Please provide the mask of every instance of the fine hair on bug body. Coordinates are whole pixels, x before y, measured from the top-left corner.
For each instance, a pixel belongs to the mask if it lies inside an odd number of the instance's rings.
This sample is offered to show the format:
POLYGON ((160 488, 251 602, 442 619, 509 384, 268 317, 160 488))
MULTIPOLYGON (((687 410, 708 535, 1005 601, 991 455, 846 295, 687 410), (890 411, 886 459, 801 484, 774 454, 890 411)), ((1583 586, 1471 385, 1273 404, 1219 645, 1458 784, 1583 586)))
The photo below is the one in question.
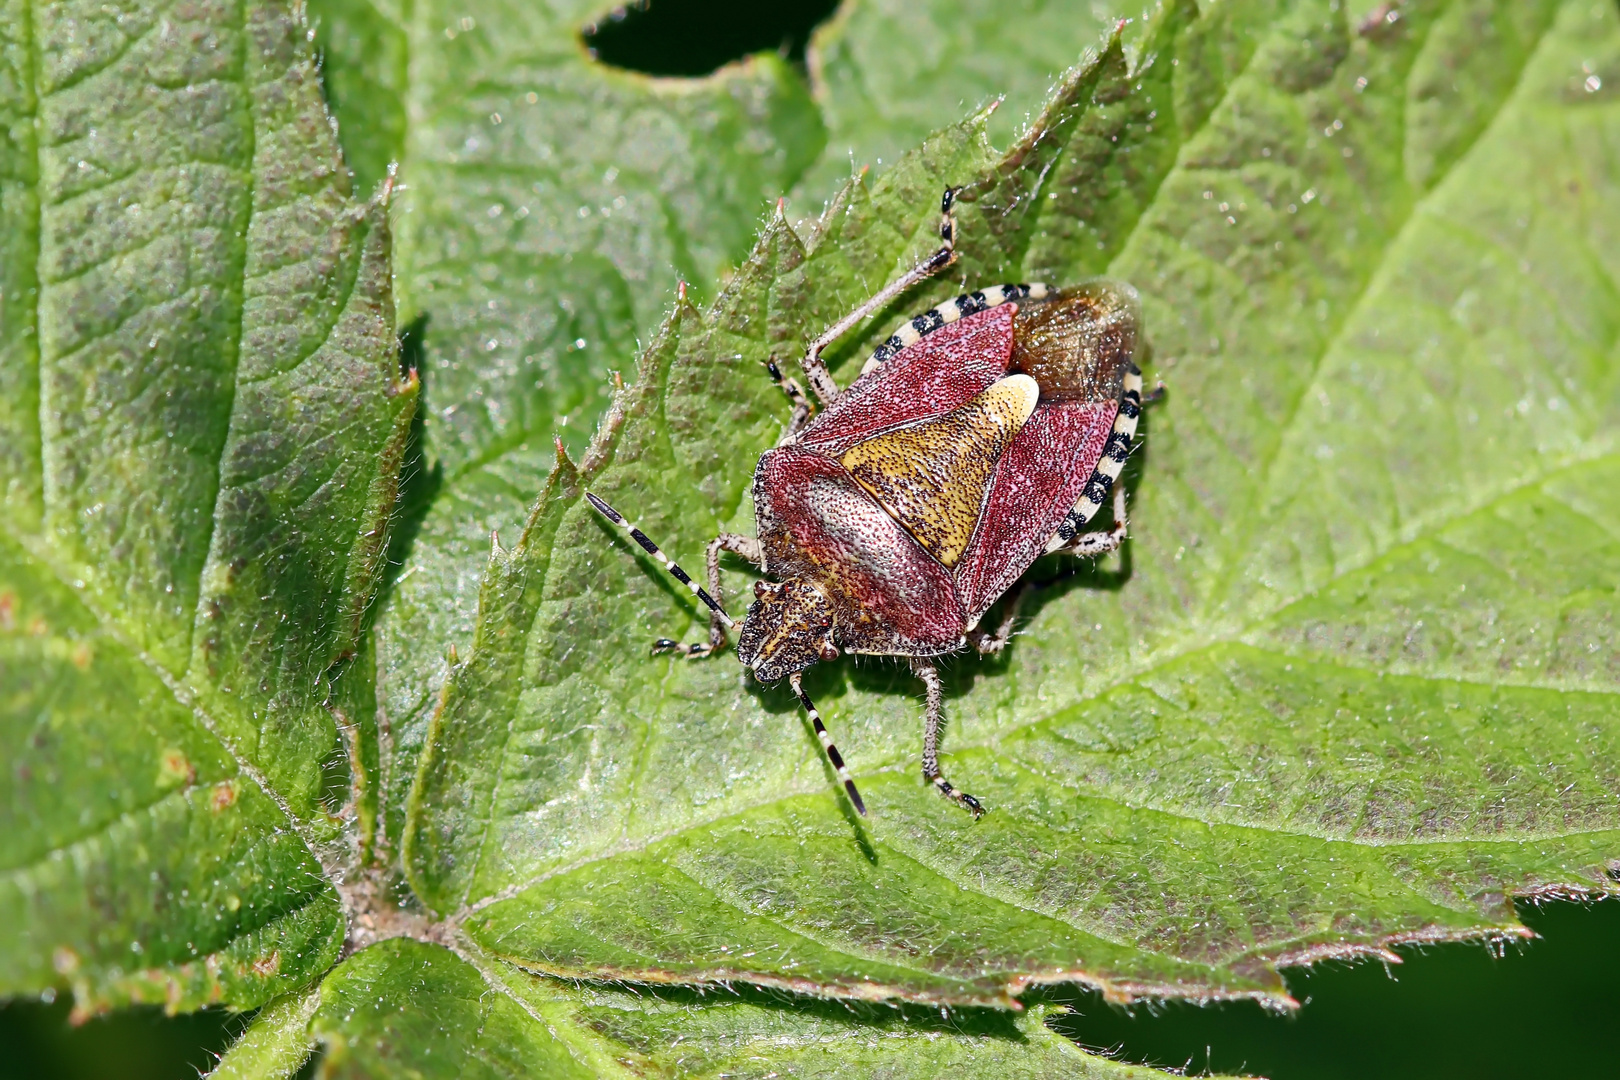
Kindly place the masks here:
POLYGON ((592 506, 689 588, 711 613, 708 641, 689 644, 658 638, 653 648, 700 659, 722 650, 736 629, 738 658, 762 682, 788 681, 857 813, 866 806, 801 677, 805 668, 849 654, 905 658, 924 690, 923 776, 937 791, 979 817, 985 807, 942 776, 938 755, 943 719, 943 685, 936 659, 967 649, 990 655, 1006 649, 1028 583, 1022 575, 1044 553, 1096 557, 1119 549, 1127 533, 1125 498, 1118 479, 1132 447, 1143 397, 1136 361, 1141 318, 1134 288, 1102 278, 1061 289, 1038 283, 994 285, 958 296, 903 323, 872 355, 850 387, 839 389, 821 356, 829 344, 956 260, 955 190, 946 189, 941 205, 939 248, 812 340, 800 362, 805 385, 783 375, 774 356, 765 367, 793 408, 780 442, 761 456, 754 474, 755 536, 722 532, 707 545, 704 585, 695 581, 638 528, 594 493, 585 493, 592 506), (723 551, 740 556, 764 574, 740 623, 724 607, 719 559, 723 551), (1091 519, 1110 503, 1114 521, 1108 529, 1085 531, 1091 519), (979 620, 1005 596, 1000 624, 986 631, 979 620))

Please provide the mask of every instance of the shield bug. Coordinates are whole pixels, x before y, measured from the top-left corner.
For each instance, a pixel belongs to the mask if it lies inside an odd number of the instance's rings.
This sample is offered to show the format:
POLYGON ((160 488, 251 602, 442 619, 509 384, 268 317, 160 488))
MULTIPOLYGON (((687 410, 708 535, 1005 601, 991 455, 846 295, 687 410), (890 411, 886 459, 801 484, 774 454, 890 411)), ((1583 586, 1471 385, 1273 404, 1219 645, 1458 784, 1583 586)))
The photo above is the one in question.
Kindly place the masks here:
POLYGON ((1038 283, 998 285, 962 295, 910 320, 874 352, 856 381, 840 392, 820 356, 825 347, 909 288, 955 261, 954 191, 942 200, 939 249, 813 340, 801 364, 820 411, 770 362, 767 370, 789 396, 794 413, 780 442, 760 458, 752 480, 757 536, 721 533, 707 547, 707 590, 698 585, 650 539, 594 493, 590 503, 693 591, 711 612, 709 641, 685 646, 663 638, 654 647, 701 658, 725 647, 727 629, 738 628, 737 656, 762 683, 789 679, 856 811, 866 814, 863 800, 801 681, 802 670, 846 652, 906 658, 924 686, 926 705, 922 772, 939 791, 979 817, 984 807, 944 779, 937 760, 944 694, 935 659, 965 648, 993 654, 1006 648, 1025 588, 1018 580, 1042 553, 1098 556, 1119 548, 1128 530, 1123 493, 1115 484, 1131 447, 1141 406, 1141 375, 1135 363, 1139 323, 1137 295, 1129 285, 1101 280, 1057 290, 1038 283), (724 610, 719 565, 722 550, 738 554, 766 574, 739 628, 724 610), (1106 530, 1082 532, 1113 492, 1113 525, 1106 530), (980 629, 982 616, 1005 594, 1010 600, 995 631, 980 629))

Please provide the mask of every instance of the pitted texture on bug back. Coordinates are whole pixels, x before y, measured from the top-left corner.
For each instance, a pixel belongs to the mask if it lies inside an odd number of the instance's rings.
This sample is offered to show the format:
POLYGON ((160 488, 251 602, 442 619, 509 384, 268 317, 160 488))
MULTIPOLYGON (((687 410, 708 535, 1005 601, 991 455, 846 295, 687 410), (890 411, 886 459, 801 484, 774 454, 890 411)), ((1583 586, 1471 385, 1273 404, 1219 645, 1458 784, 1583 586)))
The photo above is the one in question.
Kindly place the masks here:
POLYGON ((981 525, 953 575, 968 620, 977 620, 1031 565, 1084 492, 1104 452, 1120 406, 1116 400, 1096 403, 1068 400, 1043 400, 999 461, 985 499, 981 525))
POLYGON ((761 582, 739 633, 737 649, 739 659, 753 670, 760 682, 773 682, 821 661, 836 658, 837 652, 833 645, 834 608, 826 596, 810 583, 795 580, 779 584, 761 582))
POLYGON ((877 370, 856 380, 832 405, 816 416, 799 437, 800 443, 835 457, 864 439, 896 427, 939 416, 962 405, 1006 375, 1013 344, 1014 304, 1003 304, 943 326, 901 351, 877 370))
POLYGON ((840 459, 856 480, 946 568, 955 566, 971 539, 983 506, 987 485, 1001 455, 1036 407, 1041 392, 1034 379, 1021 373, 1001 379, 964 405, 940 417, 882 434, 850 448, 840 459))
POLYGON ((1133 367, 1139 338, 1140 306, 1136 292, 1130 285, 1108 281, 1097 281, 1055 292, 1045 301, 1023 303, 1015 319, 1011 370, 1027 373, 1040 385, 1043 400, 1066 400, 1090 402, 1119 401, 1124 374, 1133 367))
POLYGON ((784 580, 800 579, 816 583, 835 605, 835 644, 847 651, 893 655, 936 655, 961 646, 967 627, 950 575, 837 461, 803 447, 789 445, 766 452, 756 470, 753 489, 760 537, 769 574, 784 580))

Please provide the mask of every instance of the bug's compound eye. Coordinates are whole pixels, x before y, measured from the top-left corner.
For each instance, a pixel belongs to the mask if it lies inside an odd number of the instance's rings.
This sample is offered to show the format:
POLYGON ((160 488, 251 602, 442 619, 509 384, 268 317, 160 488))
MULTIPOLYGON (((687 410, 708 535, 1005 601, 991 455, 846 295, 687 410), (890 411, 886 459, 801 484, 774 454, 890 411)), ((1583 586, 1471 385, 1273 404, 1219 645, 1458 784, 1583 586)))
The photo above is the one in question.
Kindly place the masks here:
POLYGON ((756 599, 762 599, 769 595, 779 591, 780 587, 762 579, 755 581, 753 589, 756 599))
POLYGON ((822 643, 819 648, 819 655, 821 660, 829 662, 838 658, 840 654, 838 647, 829 640, 822 643))

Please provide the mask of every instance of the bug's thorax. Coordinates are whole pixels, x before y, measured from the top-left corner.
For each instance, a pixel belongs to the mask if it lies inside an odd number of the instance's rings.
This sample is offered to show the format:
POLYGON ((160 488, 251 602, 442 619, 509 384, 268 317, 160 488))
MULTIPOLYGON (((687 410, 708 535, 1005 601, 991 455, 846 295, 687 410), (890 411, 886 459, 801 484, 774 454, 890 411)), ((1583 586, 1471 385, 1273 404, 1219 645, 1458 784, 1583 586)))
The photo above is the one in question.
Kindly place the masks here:
POLYGON ((821 661, 836 659, 840 652, 833 639, 835 617, 832 603, 819 587, 805 579, 794 579, 781 583, 759 580, 755 586, 755 597, 739 630, 737 652, 739 660, 751 669, 761 682, 773 682, 821 661))

